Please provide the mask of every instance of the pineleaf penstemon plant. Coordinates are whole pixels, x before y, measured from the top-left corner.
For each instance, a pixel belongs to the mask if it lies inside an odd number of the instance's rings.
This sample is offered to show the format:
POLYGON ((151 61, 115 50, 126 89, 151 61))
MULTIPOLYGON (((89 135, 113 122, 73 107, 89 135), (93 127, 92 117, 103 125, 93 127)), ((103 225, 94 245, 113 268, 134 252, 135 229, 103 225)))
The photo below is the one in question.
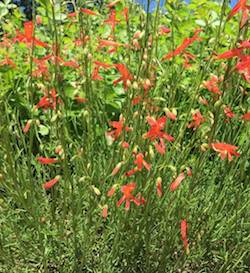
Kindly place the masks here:
POLYGON ((231 10, 228 0, 221 2, 193 0, 189 6, 182 1, 166 1, 163 12, 163 1, 158 1, 152 12, 149 0, 145 10, 130 0, 106 0, 100 5, 94 5, 92 1, 76 1, 38 0, 33 2, 32 20, 27 20, 17 8, 2 16, 0 38, 0 267, 0 273, 40 272, 77 273, 85 272, 118 273, 236 272, 249 272, 250 264, 249 246, 250 242, 250 161, 250 97, 250 79, 249 0, 239 0, 231 10), (67 8, 70 3, 73 9, 69 12, 67 8))

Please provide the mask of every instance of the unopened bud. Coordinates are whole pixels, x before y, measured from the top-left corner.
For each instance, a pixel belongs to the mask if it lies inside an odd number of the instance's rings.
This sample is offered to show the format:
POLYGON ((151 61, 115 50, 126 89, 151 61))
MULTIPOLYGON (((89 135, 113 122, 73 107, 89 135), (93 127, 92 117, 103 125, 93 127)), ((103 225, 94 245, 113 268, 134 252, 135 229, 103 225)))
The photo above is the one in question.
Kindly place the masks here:
POLYGON ((58 117, 57 114, 54 114, 51 119, 51 121, 52 123, 56 121, 57 117, 58 117))
POLYGON ((218 100, 214 103, 214 107, 217 108, 218 108, 223 104, 222 100, 218 99, 220 100, 218 100))
POLYGON ((62 145, 58 145, 55 149, 55 153, 61 155, 62 155, 63 151, 62 145))
POLYGON ((128 79, 126 83, 128 88, 132 87, 131 86, 131 81, 129 80, 128 79))
POLYGON ((133 115, 133 118, 136 118, 138 116, 139 112, 137 111, 135 111, 133 115))
POLYGON ((163 194, 162 189, 162 178, 160 177, 158 177, 156 181, 156 183, 157 195, 160 197, 162 197, 163 194))
POLYGON ((133 154, 137 154, 138 150, 138 146, 136 145, 133 149, 132 153, 133 151, 133 154))
POLYGON ((90 53, 88 53, 87 58, 90 60, 92 60, 92 54, 90 53))
POLYGON ((209 145, 206 143, 202 144, 200 147, 202 152, 203 151, 204 152, 208 150, 209 149, 209 145))
POLYGON ((153 159, 155 156, 154 150, 152 146, 150 144, 149 149, 149 153, 150 159, 153 159))
POLYGON ((124 162, 119 162, 115 167, 112 172, 111 175, 111 176, 115 176, 119 171, 123 163, 124 162))
POLYGON ((99 189, 93 185, 92 186, 91 185, 92 189, 97 196, 101 195, 101 193, 99 189))
POLYGON ((135 81, 134 80, 132 87, 133 85, 133 89, 138 90, 139 88, 138 83, 135 81))

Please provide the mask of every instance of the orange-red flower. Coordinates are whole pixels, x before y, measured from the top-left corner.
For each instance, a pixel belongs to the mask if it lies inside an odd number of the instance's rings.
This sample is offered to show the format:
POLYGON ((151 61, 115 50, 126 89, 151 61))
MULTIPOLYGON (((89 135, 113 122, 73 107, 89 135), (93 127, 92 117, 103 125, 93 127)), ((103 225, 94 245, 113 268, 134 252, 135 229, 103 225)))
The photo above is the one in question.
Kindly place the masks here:
POLYGON ((20 33, 19 29, 18 31, 17 29, 17 34, 13 39, 14 42, 18 41, 26 44, 29 46, 33 45, 32 44, 43 47, 48 47, 48 44, 41 41, 33 36, 34 32, 34 26, 32 21, 29 21, 24 23, 24 33, 20 33))
POLYGON ((219 153, 222 160, 223 160, 227 157, 230 162, 233 158, 232 157, 232 155, 235 155, 237 157, 241 156, 239 155, 241 154, 235 151, 239 148, 238 147, 230 144, 222 143, 211 143, 211 146, 213 150, 219 153))
POLYGON ((136 184, 134 182, 121 186, 121 191, 123 194, 122 198, 117 202, 117 207, 120 207, 123 202, 125 202, 125 209, 129 211, 130 205, 131 200, 133 202, 138 206, 140 205, 140 201, 134 196, 132 194, 132 190, 133 192, 136 187, 136 184))
POLYGON ((159 33, 160 35, 164 35, 170 33, 171 31, 171 29, 170 29, 165 26, 160 26, 159 33))
POLYGON ((126 91, 128 87, 127 82, 129 79, 130 81, 134 78, 133 77, 130 73, 126 66, 123 64, 115 64, 114 66, 118 71, 120 73, 121 77, 113 82, 114 86, 118 85, 116 84, 122 81, 123 83, 124 88, 126 91))
POLYGON ((183 219, 181 222, 181 228, 180 226, 181 234, 181 238, 183 242, 184 248, 187 252, 188 253, 189 253, 187 233, 187 223, 186 219, 183 219))
POLYGON ((144 159, 144 155, 141 153, 140 153, 136 155, 136 159, 134 160, 134 164, 138 165, 137 166, 137 168, 140 172, 142 170, 143 166, 149 171, 151 167, 149 163, 147 163, 144 159))
POLYGON ((119 121, 114 121, 110 122, 110 124, 114 129, 115 127, 115 129, 109 132, 108 131, 108 135, 112 137, 116 140, 121 134, 123 130, 127 131, 132 130, 129 127, 124 125, 125 120, 122 116, 122 114, 119 119, 119 121))
POLYGON ((108 192, 107 195, 109 197, 113 196, 113 195, 115 192, 117 187, 116 186, 118 185, 113 185, 108 192))
POLYGON ((210 79, 206 81, 203 82, 203 85, 206 89, 215 94, 222 95, 222 93, 219 89, 218 85, 222 80, 222 78, 218 78, 216 75, 212 75, 210 79))
POLYGON ((126 7, 123 9, 123 13, 125 18, 126 23, 128 24, 129 20, 129 11, 128 7, 126 7))
POLYGON ((230 118, 234 118, 235 116, 235 114, 234 114, 229 106, 228 106, 224 108, 224 112, 227 117, 230 118))
POLYGON ((110 40, 101 40, 100 39, 98 48, 109 47, 116 47, 123 46, 127 47, 128 45, 121 43, 110 40))
POLYGON ((164 116, 158 119, 157 120, 149 116, 147 117, 147 121, 151 127, 150 130, 146 133, 145 138, 149 138, 152 142, 153 141, 158 138, 163 138, 169 141, 173 141, 174 139, 173 137, 162 131, 164 129, 167 118, 168 117, 164 116))
POLYGON ((49 190, 51 188, 59 181, 61 177, 59 175, 57 176, 53 179, 49 181, 44 183, 43 186, 43 187, 45 190, 49 190))
POLYGON ((25 126, 22 130, 23 130, 23 133, 27 133, 30 129, 30 128, 32 121, 33 120, 28 120, 25 126))
POLYGON ((105 20, 104 19, 104 23, 111 25, 111 28, 114 33, 115 29, 116 24, 120 23, 120 20, 117 20, 116 17, 116 11, 115 9, 111 9, 110 11, 109 18, 105 20))
POLYGON ((108 8, 113 8, 116 4, 120 2, 122 0, 116 0, 108 4, 107 5, 108 8))
POLYGON ((75 96, 74 99, 79 103, 86 103, 88 100, 85 98, 79 96, 75 96))
POLYGON ((158 177, 156 181, 156 185, 157 195, 160 197, 162 197, 163 193, 162 188, 162 181, 161 177, 158 177))
POLYGON ((85 8, 81 8, 80 11, 86 14, 91 15, 95 15, 93 16, 99 15, 97 13, 89 9, 85 8))
POLYGON ((178 47, 173 51, 164 56, 163 55, 162 61, 164 61, 170 59, 175 56, 176 56, 184 52, 185 49, 195 41, 197 40, 201 40, 202 39, 198 37, 198 35, 202 30, 200 29, 196 29, 198 30, 195 30, 193 37, 189 38, 185 38, 180 46, 178 47))
POLYGON ((229 14, 227 19, 229 20, 230 19, 237 13, 241 10, 242 12, 242 16, 240 25, 241 29, 245 24, 247 22, 250 8, 250 6, 246 4, 248 0, 239 0, 232 10, 231 10, 230 14, 229 14))
POLYGON ((40 162, 40 163, 44 165, 53 164, 58 162, 58 159, 54 158, 39 157, 35 159, 40 162))
POLYGON ((205 122, 205 118, 202 115, 198 109, 193 115, 193 120, 188 126, 188 128, 193 128, 193 130, 196 130, 199 126, 200 128, 200 124, 204 122, 205 122))
POLYGON ((115 176, 119 171, 120 170, 123 163, 124 162, 119 162, 112 171, 111 176, 115 176))
POLYGON ((7 55, 4 60, 0 62, 0 66, 8 65, 14 68, 16 68, 16 65, 7 55))
POLYGON ((108 214, 108 205, 104 205, 103 209, 102 210, 102 216, 105 220, 107 218, 108 214))
POLYGON ((234 57, 241 57, 242 55, 242 48, 236 48, 229 50, 223 53, 216 56, 216 59, 230 59, 234 57))
POLYGON ((100 68, 108 69, 112 67, 112 65, 102 62, 99 61, 95 61, 94 64, 95 65, 94 68, 92 75, 92 79, 95 80, 103 80, 103 78, 99 73, 100 68))
POLYGON ((185 178, 185 176, 184 172, 181 172, 177 178, 171 183, 170 187, 170 191, 174 191, 178 188, 181 183, 185 178))
POLYGON ((43 108, 41 109, 45 110, 49 108, 53 110, 55 110, 58 103, 61 103, 61 100, 57 98, 57 93, 55 89, 52 89, 49 93, 48 95, 43 96, 35 107, 35 109, 43 108))
POLYGON ((148 122, 151 128, 150 129, 144 136, 144 138, 148 138, 152 141, 159 139, 159 142, 156 142, 154 145, 156 149, 160 154, 164 154, 165 152, 165 144, 163 140, 164 139, 165 139, 170 142, 174 141, 174 138, 170 135, 161 130, 163 130, 164 129, 167 118, 168 117, 164 116, 156 120, 153 118, 148 116, 147 118, 147 122, 148 122))
POLYGON ((246 121, 249 121, 250 119, 250 112, 245 113, 244 116, 243 114, 241 118, 246 121))

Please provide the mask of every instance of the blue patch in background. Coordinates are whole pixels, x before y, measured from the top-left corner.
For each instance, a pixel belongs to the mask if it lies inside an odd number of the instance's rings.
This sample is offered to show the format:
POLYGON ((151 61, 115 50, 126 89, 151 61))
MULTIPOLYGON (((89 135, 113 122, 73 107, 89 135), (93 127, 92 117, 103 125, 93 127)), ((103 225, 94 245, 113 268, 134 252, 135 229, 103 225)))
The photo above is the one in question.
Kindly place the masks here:
MULTIPOLYGON (((150 3, 149 9, 149 13, 153 13, 157 8, 158 2, 158 0, 151 0, 150 3)), ((147 13, 147 9, 148 1, 150 0, 133 0, 137 3, 142 6, 142 7, 147 13)), ((160 0, 159 7, 162 8, 164 7, 166 0, 160 0)), ((239 0, 232 0, 230 4, 231 7, 234 7, 238 1, 239 0)), ((192 1, 190 0, 186 0, 184 1, 188 4, 192 1)))

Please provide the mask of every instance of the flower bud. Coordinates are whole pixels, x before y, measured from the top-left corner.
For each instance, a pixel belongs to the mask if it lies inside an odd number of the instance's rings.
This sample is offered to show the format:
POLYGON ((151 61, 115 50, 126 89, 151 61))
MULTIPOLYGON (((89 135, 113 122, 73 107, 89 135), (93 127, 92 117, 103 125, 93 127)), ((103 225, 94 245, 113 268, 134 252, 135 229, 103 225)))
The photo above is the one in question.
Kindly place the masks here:
POLYGON ((111 176, 115 176, 119 171, 123 163, 124 162, 119 162, 115 167, 112 172, 111 175, 111 176))
POLYGON ((101 195, 101 193, 99 189, 93 185, 91 185, 91 187, 94 192, 97 196, 101 195))
POLYGON ((204 143, 200 146, 201 150, 201 151, 205 152, 206 151, 209 149, 209 145, 206 143, 204 143))
POLYGON ((154 150, 152 146, 150 144, 149 149, 149 153, 150 159, 153 159, 155 156, 154 150))
POLYGON ((134 80, 132 87, 133 85, 133 89, 138 90, 139 88, 139 86, 137 82, 135 81, 134 80))

